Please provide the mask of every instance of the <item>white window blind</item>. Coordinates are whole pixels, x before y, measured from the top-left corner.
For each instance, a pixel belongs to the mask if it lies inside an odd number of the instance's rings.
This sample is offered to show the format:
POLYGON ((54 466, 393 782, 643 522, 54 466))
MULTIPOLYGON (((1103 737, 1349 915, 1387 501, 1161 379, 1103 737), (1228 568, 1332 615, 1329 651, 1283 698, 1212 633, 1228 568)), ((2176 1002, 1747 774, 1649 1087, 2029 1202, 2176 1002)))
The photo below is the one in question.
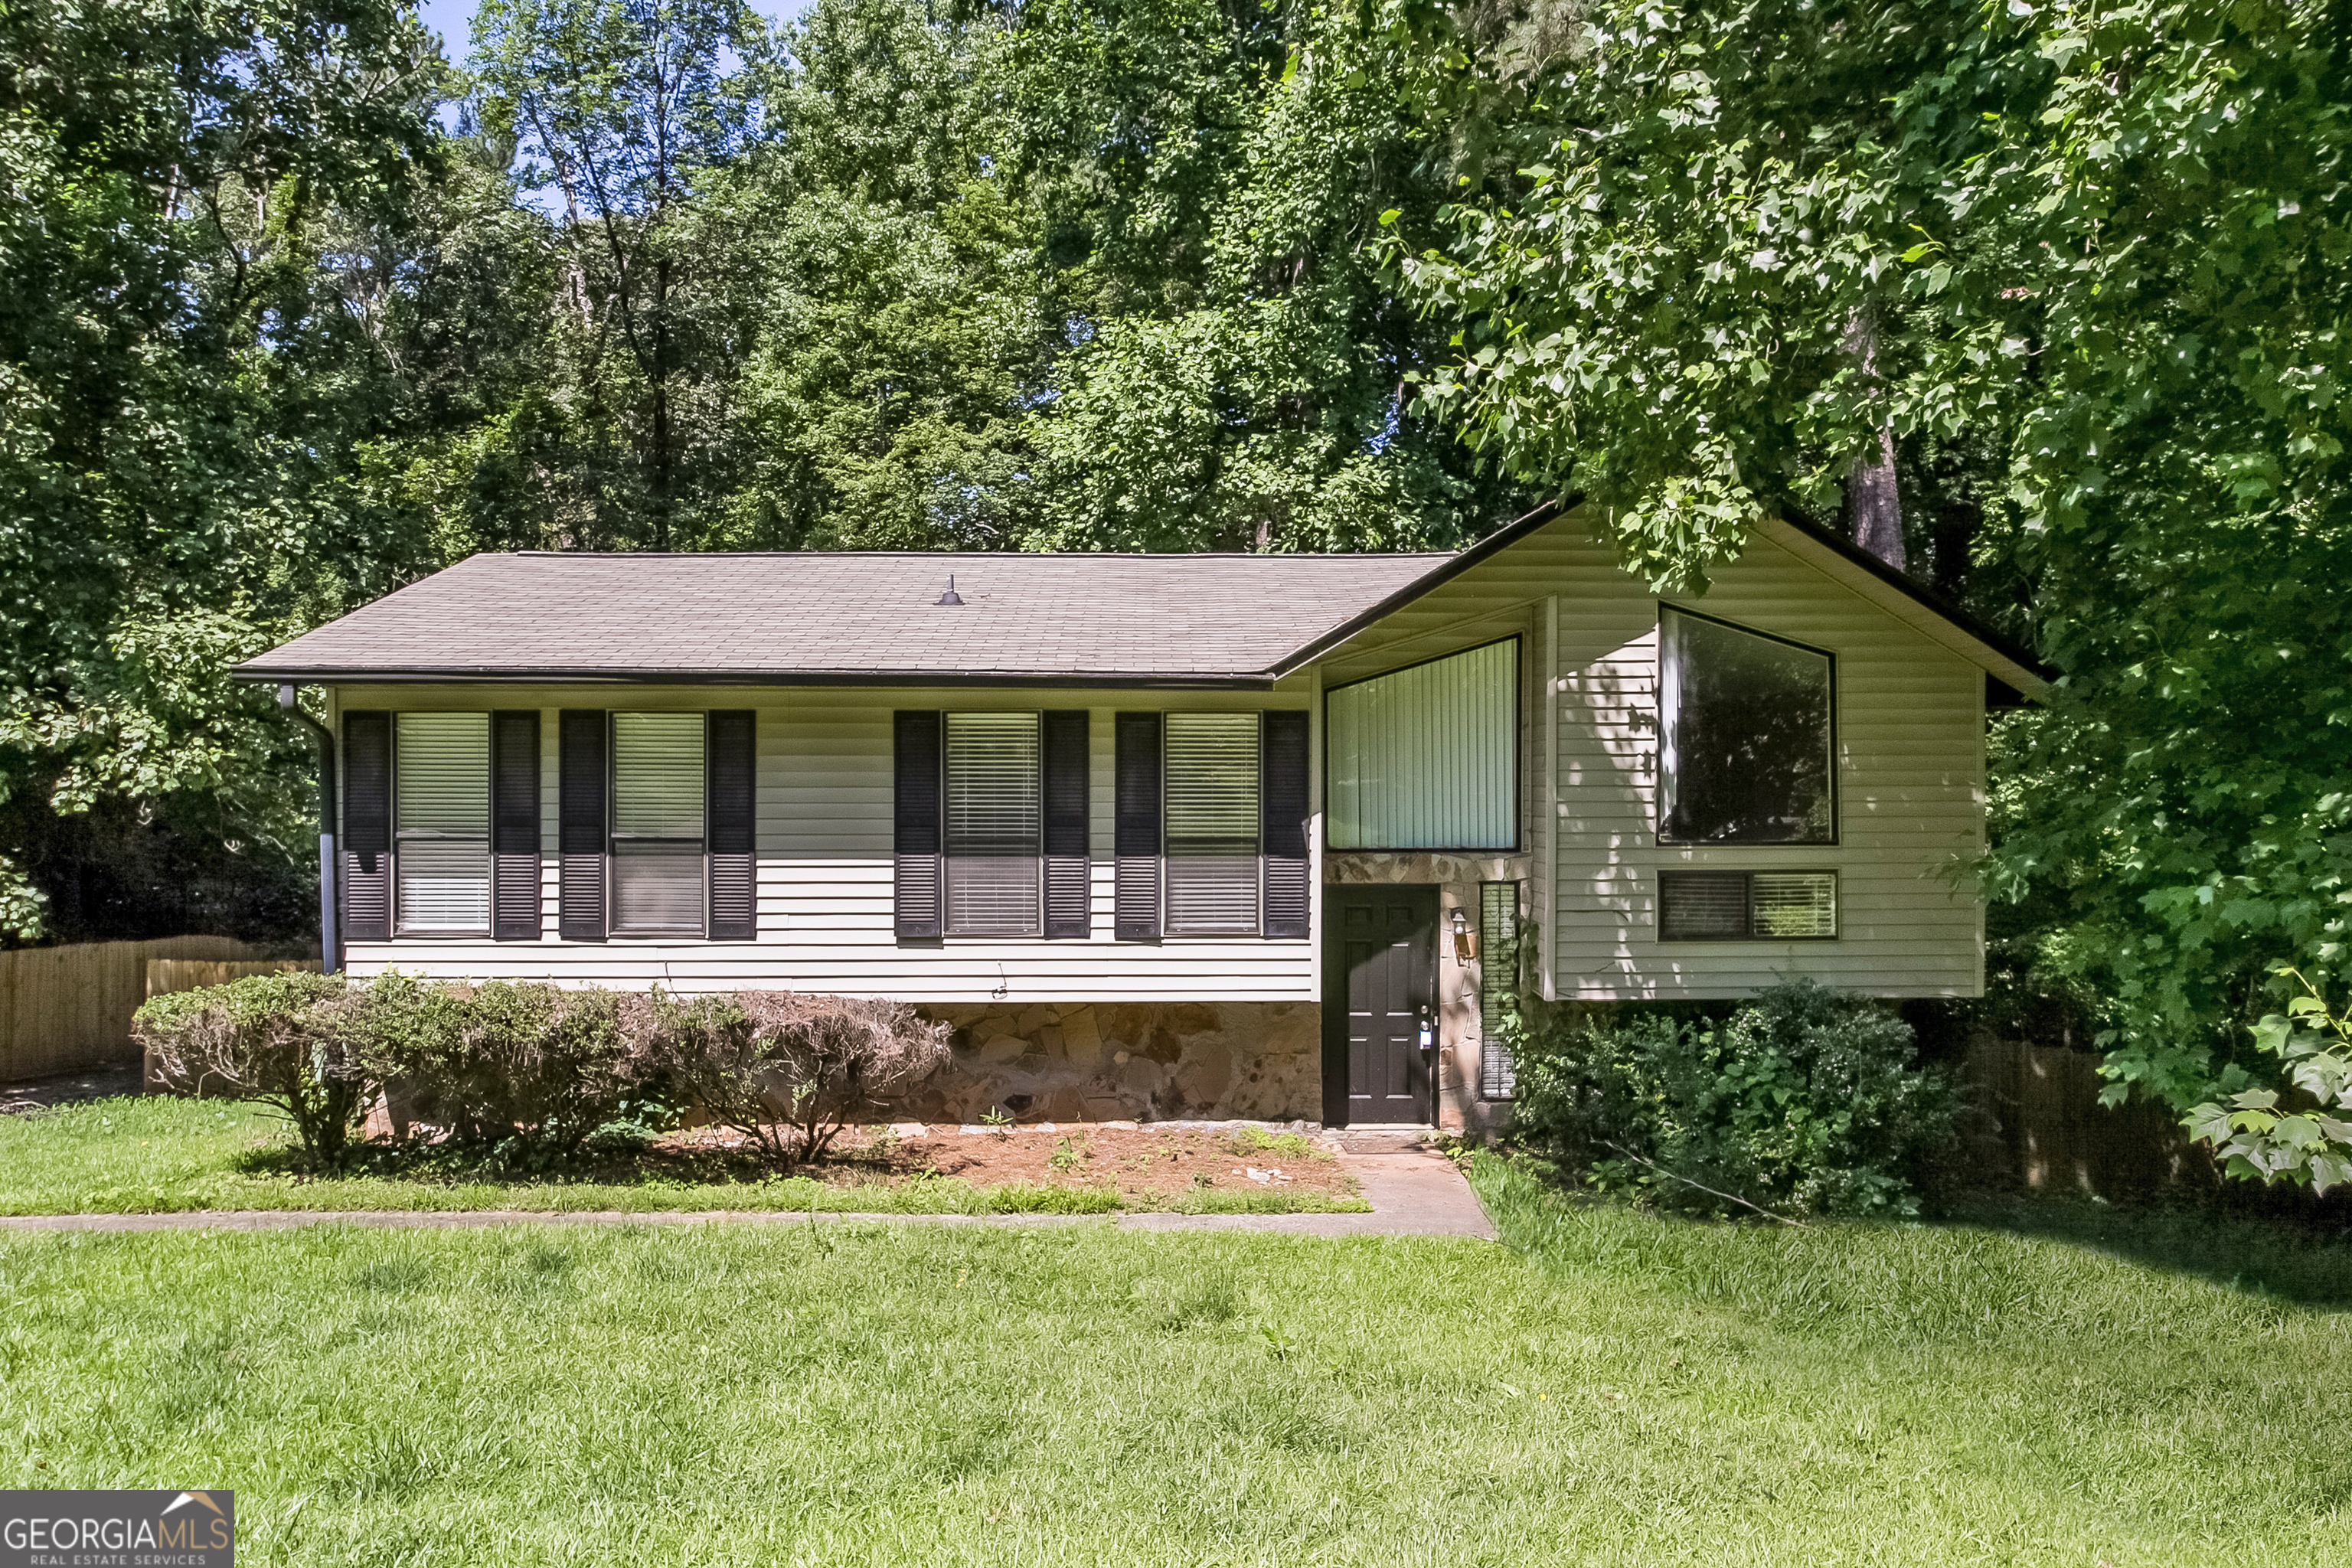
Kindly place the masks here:
POLYGON ((1662 941, 1829 940, 1838 936, 1837 878, 1834 872, 1766 872, 1667 870, 1660 873, 1658 933, 1662 941))
POLYGON ((617 713, 613 714, 612 925, 617 934, 701 936, 705 928, 705 715, 698 713, 617 713))
POLYGON ((489 788, 489 715, 475 713, 400 713, 396 718, 394 757, 396 899, 399 928, 403 932, 458 934, 488 931, 490 924, 489 788))
POLYGON ((1330 690, 1327 700, 1329 833, 1335 848, 1508 849, 1517 847, 1517 643, 1508 639, 1330 690))
POLYGON ((1166 930, 1172 934, 1255 934, 1260 925, 1260 721, 1255 714, 1167 714, 1165 738, 1166 930))
POLYGON ((1039 716, 1034 713, 950 713, 945 716, 945 835, 948 934, 1036 936, 1041 931, 1042 750, 1039 716))
POLYGON ((1756 872, 1750 878, 1751 930, 1757 938, 1832 938, 1837 934, 1837 885, 1835 874, 1756 872))
POLYGON ((1478 959, 1481 1026, 1480 1095, 1486 1100, 1508 1100, 1514 1094, 1516 1073, 1511 1049, 1501 1037, 1517 1011, 1520 966, 1518 909, 1520 885, 1515 881, 1481 883, 1478 959))

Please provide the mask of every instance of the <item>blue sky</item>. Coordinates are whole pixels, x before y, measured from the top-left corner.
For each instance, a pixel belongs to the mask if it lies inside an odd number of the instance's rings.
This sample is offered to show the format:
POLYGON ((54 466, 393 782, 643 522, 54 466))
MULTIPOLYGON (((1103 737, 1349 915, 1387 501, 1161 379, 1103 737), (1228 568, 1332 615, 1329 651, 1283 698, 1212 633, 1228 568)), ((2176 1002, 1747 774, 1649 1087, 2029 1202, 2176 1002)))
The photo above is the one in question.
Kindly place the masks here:
MULTIPOLYGON (((446 57, 461 65, 470 48, 471 20, 479 0, 419 0, 419 11, 426 26, 443 35, 446 57)), ((796 16, 807 8, 806 0, 752 0, 753 8, 774 20, 796 16)))

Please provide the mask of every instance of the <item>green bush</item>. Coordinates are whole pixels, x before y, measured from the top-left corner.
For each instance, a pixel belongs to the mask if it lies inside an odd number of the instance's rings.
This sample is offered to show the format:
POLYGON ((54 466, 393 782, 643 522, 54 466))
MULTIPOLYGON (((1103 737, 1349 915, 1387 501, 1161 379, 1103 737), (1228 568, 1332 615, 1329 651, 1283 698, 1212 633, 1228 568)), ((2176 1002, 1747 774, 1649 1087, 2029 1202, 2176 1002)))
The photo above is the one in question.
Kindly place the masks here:
POLYGON ((946 1057, 948 1026, 921 1017, 908 1005, 890 1001, 757 991, 682 1001, 656 992, 651 997, 651 1055, 675 1092, 719 1124, 742 1133, 773 1163, 785 1165, 820 1156, 845 1126, 934 1070, 946 1057))
POLYGON ((156 1079, 166 1088, 180 1093, 215 1096, 268 1105, 287 1117, 313 1168, 331 1166, 341 1158, 374 1091, 376 1081, 348 1046, 352 994, 340 976, 293 972, 244 977, 224 984, 152 997, 134 1015, 133 1035, 150 1053, 156 1079))
POLYGON ((540 982, 427 983, 394 972, 355 993, 349 1028, 350 1047, 373 1078, 400 1096, 415 1119, 446 1129, 455 1139, 526 1157, 570 1156, 597 1130, 622 1120, 647 1096, 655 1073, 646 1045, 651 1019, 645 999, 593 987, 563 988, 540 982))
POLYGON ((1638 1192, 1664 1205, 1719 1212, 1742 1207, 1850 1215, 1916 1213, 1919 1169, 1953 1135, 1954 1096, 1943 1074, 1917 1064, 1910 1027, 1880 1005, 1806 981, 1776 986, 1723 1017, 1648 1011, 1614 1023, 1584 1021, 1530 1030, 1518 1041, 1513 1137, 1550 1156, 1598 1188, 1638 1192))

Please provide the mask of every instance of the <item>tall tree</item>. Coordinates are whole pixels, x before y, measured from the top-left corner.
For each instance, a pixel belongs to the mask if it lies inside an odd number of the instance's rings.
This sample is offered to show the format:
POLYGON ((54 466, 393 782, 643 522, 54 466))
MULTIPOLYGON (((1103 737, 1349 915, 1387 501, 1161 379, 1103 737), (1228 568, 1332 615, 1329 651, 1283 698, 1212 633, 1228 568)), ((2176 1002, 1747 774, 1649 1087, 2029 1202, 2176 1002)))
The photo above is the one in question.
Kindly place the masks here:
POLYGON ((0 10, 0 179, 11 195, 0 216, 0 934, 124 932, 168 921, 273 918, 251 900, 299 906, 301 748, 259 693, 230 691, 225 665, 350 593, 380 592, 398 544, 352 529, 334 484, 336 459, 380 405, 382 360, 368 344, 360 272, 326 242, 341 215, 392 225, 427 166, 438 63, 411 14, 394 0, 311 0, 264 6, 237 0, 152 0, 98 6, 31 0, 0 10))
POLYGON ((1451 324, 1405 309, 1365 252, 1386 210, 1428 218, 1447 193, 1444 152, 1395 89, 1389 43, 1359 31, 1352 9, 1202 0, 1117 0, 1108 5, 1045 0, 1018 8, 1006 65, 1010 168, 1041 223, 1053 317, 1061 329, 1047 396, 1029 417, 1038 454, 1024 541, 1050 548, 1330 550, 1444 545, 1472 538, 1524 508, 1528 496, 1512 477, 1485 472, 1447 426, 1405 403, 1406 380, 1443 358, 1451 324))
MULTIPOLYGON (((1417 298, 1471 328, 1430 393, 1492 458, 1535 484, 1592 492, 1629 562, 1661 581, 1691 582, 1739 548, 1746 524, 1768 505, 1831 507, 1890 425, 1923 479, 1975 452, 1990 462, 1952 497, 2031 581, 2032 622, 2064 679, 2048 709, 2009 721, 2002 837, 1989 869, 2003 890, 2039 898, 2053 918, 2042 961, 2103 999, 2116 1092, 2136 1084, 2181 1108, 2257 1070, 2243 1028, 2280 958, 2344 984, 2352 963, 2352 615, 2336 586, 2352 568, 2352 405, 2343 395, 2352 370, 2352 18, 2342 0, 2259 0, 2226 8, 2087 0, 1651 6, 1612 0, 1517 110, 1517 129, 1540 146, 1520 183, 1462 203, 1393 252, 1417 298), (1849 345, 1858 312, 1875 327, 1875 365, 1849 345)), ((1445 114, 1482 101, 1475 49, 1428 97, 1445 114)))
POLYGON ((518 174, 523 189, 549 191, 561 204, 559 232, 569 261, 565 305, 578 317, 579 390, 591 405, 589 417, 618 420, 635 456, 625 482, 599 509, 598 537, 668 550, 700 499, 688 495, 682 459, 681 405, 710 379, 720 360, 689 306, 699 255, 688 241, 689 204, 698 176, 735 156, 756 128, 756 104, 738 57, 763 51, 764 26, 741 0, 489 0, 477 17, 474 64, 484 88, 480 110, 493 132, 511 135, 525 163, 518 174))

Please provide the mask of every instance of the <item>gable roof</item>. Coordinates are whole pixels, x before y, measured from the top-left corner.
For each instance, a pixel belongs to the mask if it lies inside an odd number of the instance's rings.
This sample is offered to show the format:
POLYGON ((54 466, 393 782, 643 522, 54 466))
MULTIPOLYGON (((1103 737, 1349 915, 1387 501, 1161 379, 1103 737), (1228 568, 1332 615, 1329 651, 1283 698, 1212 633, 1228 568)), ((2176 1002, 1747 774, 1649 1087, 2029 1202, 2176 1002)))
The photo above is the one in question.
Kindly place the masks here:
POLYGON ((1267 685, 1282 656, 1456 558, 1453 555, 780 553, 619 554, 534 552, 475 555, 236 668, 239 677, 280 680, 508 680, 967 684, 1267 685), (962 605, 938 605, 951 573, 962 605))
MULTIPOLYGON (((511 681, 1267 688, 1407 605, 1562 517, 1565 507, 1544 506, 1460 552, 1357 555, 847 552, 621 554, 530 552, 475 555, 235 668, 239 679, 278 681, 511 681), (952 573, 961 606, 938 604, 952 573)), ((2040 690, 2053 676, 2029 653, 1819 525, 1771 518, 1758 530, 1831 578, 2023 693, 2040 690)))

